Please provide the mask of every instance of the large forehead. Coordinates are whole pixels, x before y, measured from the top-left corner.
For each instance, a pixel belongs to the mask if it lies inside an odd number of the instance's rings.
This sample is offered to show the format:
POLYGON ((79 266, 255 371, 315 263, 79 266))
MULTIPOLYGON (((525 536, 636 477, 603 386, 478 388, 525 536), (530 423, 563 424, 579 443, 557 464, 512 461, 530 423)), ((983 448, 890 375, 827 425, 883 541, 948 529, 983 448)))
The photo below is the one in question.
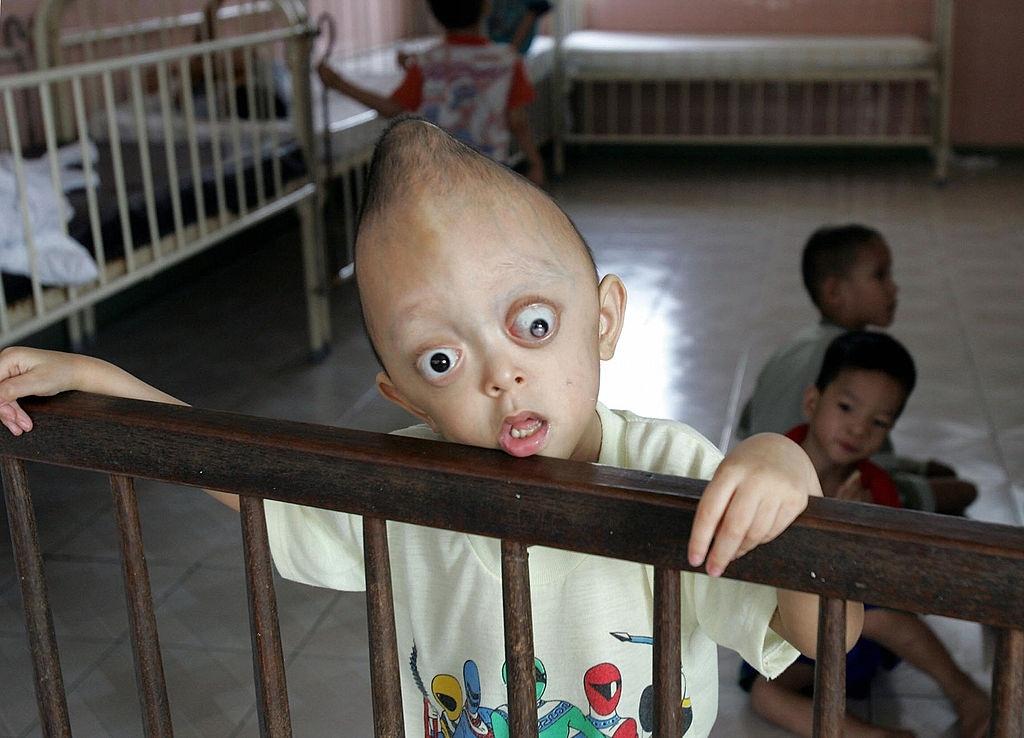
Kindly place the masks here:
POLYGON ((361 288, 364 292, 399 287, 406 290, 415 285, 428 285, 435 280, 514 272, 536 279, 584 273, 594 276, 590 258, 579 236, 566 216, 545 196, 528 188, 485 188, 475 191, 468 189, 445 192, 440 188, 421 188, 401 205, 377 216, 361 232, 358 246, 357 267, 361 288))

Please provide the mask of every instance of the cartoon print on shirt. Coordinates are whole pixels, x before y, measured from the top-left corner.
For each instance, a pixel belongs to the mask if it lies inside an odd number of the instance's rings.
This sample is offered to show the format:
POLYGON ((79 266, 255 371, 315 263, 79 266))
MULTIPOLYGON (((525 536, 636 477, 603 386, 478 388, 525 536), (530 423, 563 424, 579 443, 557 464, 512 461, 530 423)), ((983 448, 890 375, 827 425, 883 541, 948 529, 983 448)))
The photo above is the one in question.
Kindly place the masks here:
MULTIPOLYGON (((542 700, 547 683, 546 669, 540 659, 535 659, 535 668, 537 711, 537 724, 539 738, 569 738, 569 736, 586 736, 586 738, 606 738, 603 734, 594 727, 579 708, 568 701, 560 700, 542 700)), ((506 738, 510 735, 508 721, 508 708, 506 704, 492 712, 492 726, 495 738, 506 738)), ((507 663, 502 668, 502 679, 507 685, 507 663)))
POLYGON ((590 708, 587 718, 594 727, 610 738, 638 738, 637 725, 634 719, 621 717, 617 711, 622 692, 622 676, 618 667, 610 663, 600 663, 588 669, 583 678, 584 689, 590 708))
POLYGON ((426 689, 419 672, 417 647, 414 642, 410 656, 409 663, 414 682, 424 699, 424 738, 494 738, 491 723, 492 709, 481 706, 481 687, 478 667, 473 660, 466 660, 463 670, 463 678, 465 685, 465 698, 463 702, 463 689, 457 678, 448 674, 436 674, 431 681, 430 694, 426 689))
MULTIPOLYGON (((420 676, 418 666, 418 652, 414 642, 409 659, 409 664, 414 683, 423 697, 424 738, 451 738, 454 734, 454 726, 450 721, 444 706, 439 706, 437 702, 437 696, 428 693, 420 676)), ((437 679, 432 680, 432 689, 437 679)))
MULTIPOLYGON (((653 685, 648 685, 642 692, 638 708, 638 714, 642 730, 645 735, 653 733, 654 725, 654 698, 653 685)), ((687 682, 685 672, 681 672, 683 685, 682 704, 683 719, 682 734, 685 735, 693 721, 693 707, 687 692, 687 682)), ((611 632, 610 634, 619 641, 653 646, 654 640, 651 636, 634 635, 624 632, 611 632)))
POLYGON ((478 667, 474 660, 466 660, 463 669, 463 680, 465 687, 465 700, 461 717, 456 727, 454 738, 474 738, 478 736, 493 737, 492 722, 492 709, 481 706, 481 685, 478 667))
POLYGON ((437 674, 431 681, 431 691, 435 699, 442 709, 444 719, 442 723, 446 728, 446 738, 451 738, 454 734, 453 726, 456 726, 462 713, 462 688, 456 677, 448 674, 437 674))

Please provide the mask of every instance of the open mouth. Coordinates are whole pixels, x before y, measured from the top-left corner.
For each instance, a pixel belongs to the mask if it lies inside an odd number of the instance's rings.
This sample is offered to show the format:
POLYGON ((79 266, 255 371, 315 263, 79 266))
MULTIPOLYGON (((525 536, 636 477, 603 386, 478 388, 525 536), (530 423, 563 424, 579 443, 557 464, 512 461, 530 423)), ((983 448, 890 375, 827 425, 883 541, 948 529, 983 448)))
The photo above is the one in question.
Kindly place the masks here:
POLYGON ((506 418, 503 422, 498 442, 501 448, 510 455, 520 457, 530 456, 539 452, 546 442, 549 426, 545 419, 534 413, 526 411, 506 418))

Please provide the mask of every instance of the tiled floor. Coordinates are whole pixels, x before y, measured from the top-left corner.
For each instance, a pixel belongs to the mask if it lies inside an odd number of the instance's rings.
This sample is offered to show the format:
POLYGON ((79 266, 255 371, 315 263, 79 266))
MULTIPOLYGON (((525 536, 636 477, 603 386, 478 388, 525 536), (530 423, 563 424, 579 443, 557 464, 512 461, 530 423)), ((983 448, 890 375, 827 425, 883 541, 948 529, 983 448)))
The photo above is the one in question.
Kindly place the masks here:
MULTIPOLYGON (((625 333, 616 359, 607 366, 601 398, 609 405, 687 420, 718 443, 728 443, 737 408, 770 350, 813 317, 797 274, 798 252, 808 232, 824 222, 862 221, 880 228, 892 244, 902 303, 893 332, 907 343, 918 362, 921 381, 894 436, 901 452, 944 458, 980 484, 981 498, 969 513, 975 518, 1024 524, 1024 300, 1024 163, 1009 162, 985 171, 956 170, 948 187, 933 187, 924 161, 753 160, 734 154, 726 161, 673 149, 641 152, 595 149, 574 153, 570 173, 554 190, 594 247, 601 270, 620 273, 631 291, 625 333)), ((321 364, 306 363, 298 259, 292 235, 283 233, 253 253, 187 282, 102 328, 93 352, 200 406, 384 431, 409 420, 375 395, 373 358, 361 332, 350 285, 333 292, 334 352, 321 364)), ((238 525, 235 515, 195 491, 142 483, 139 491, 175 729, 179 736, 256 735, 238 525)), ((111 502, 104 480, 84 473, 32 468, 31 473, 72 720, 78 736, 140 736, 111 502)), ((369 736, 370 716, 363 597, 278 582, 295 735, 369 736)), ((0 735, 39 734, 9 543, 4 525, 0 558, 0 735)), ((953 736, 953 714, 932 683, 901 665, 857 709, 880 720, 907 725, 923 736, 953 736)), ((721 655, 722 703, 715 737, 782 735, 754 717, 735 682, 736 657, 721 655)), ((961 664, 980 679, 987 678, 978 626, 932 618, 961 664)))

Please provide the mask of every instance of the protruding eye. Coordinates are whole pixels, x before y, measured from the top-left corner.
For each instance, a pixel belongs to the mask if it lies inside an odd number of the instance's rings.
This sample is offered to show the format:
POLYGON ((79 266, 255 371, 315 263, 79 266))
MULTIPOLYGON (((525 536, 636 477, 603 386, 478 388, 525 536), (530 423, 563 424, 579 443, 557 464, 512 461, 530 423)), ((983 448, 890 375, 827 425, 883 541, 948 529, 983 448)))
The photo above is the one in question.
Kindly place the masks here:
POLYGON ((428 381, 435 382, 440 381, 449 376, 458 363, 461 355, 459 351, 453 348, 443 347, 439 348, 433 348, 423 353, 417 361, 417 367, 420 372, 428 381))
POLYGON ((511 329, 512 333, 519 339, 531 342, 541 342, 553 335, 557 328, 557 317, 553 308, 544 304, 531 304, 521 310, 515 317, 511 329))

